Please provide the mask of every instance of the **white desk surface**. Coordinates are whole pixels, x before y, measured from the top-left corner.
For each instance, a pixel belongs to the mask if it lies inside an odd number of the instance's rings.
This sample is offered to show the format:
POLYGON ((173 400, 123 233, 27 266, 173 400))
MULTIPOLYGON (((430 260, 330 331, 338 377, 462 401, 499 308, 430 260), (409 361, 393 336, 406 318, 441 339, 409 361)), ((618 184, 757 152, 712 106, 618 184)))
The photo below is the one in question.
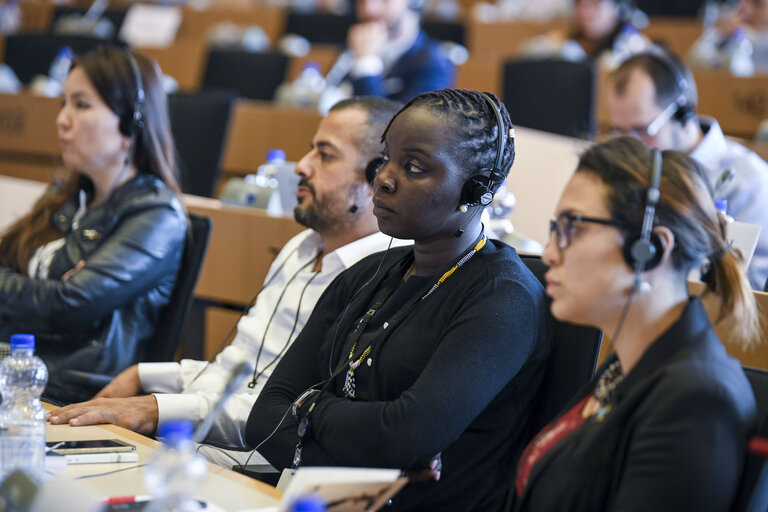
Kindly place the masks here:
MULTIPOLYGON (((207 477, 197 492, 198 496, 228 511, 249 510, 276 506, 282 493, 261 482, 209 463, 207 477)), ((113 425, 103 425, 79 427, 71 427, 67 425, 47 425, 46 440, 55 442, 66 440, 101 439, 121 439, 135 445, 139 458, 139 463, 82 464, 66 466, 66 476, 73 478, 85 475, 96 474, 146 463, 152 452, 162 445, 153 440, 113 425)), ((108 475, 76 480, 95 492, 98 496, 105 497, 147 494, 143 482, 143 466, 108 475)), ((50 409, 50 405, 45 406, 50 409)))
POLYGON ((6 176, 0 176, 0 234, 4 231, 6 227, 22 215, 29 211, 31 207, 40 196, 46 188, 46 184, 40 182, 15 178, 6 176))

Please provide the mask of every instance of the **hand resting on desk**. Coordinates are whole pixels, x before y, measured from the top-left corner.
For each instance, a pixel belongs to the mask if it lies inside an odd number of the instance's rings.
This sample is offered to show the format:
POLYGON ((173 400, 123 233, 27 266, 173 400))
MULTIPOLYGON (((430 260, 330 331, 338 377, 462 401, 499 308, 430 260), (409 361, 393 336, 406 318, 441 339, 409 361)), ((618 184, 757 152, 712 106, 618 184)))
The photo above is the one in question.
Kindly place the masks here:
POLYGON ((60 409, 56 409, 48 413, 48 421, 52 424, 59 424, 68 423, 73 426, 79 426, 108 423, 117 425, 144 435, 152 435, 156 431, 158 419, 158 406, 154 395, 145 395, 137 396, 142 390, 138 375, 138 366, 133 365, 116 376, 111 383, 106 386, 89 401, 69 405, 60 409))

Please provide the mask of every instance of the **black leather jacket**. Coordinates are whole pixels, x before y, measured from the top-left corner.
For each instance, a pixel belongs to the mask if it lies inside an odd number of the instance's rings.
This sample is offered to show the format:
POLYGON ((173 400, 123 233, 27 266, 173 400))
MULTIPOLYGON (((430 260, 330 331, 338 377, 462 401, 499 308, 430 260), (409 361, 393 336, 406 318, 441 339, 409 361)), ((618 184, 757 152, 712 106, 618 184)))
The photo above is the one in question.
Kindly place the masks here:
POLYGON ((55 255, 49 267, 49 279, 34 279, 0 267, 0 339, 7 340, 13 332, 33 332, 36 336, 36 352, 47 364, 50 375, 45 395, 65 402, 89 399, 93 392, 65 382, 60 375, 61 369, 74 369, 113 375, 144 358, 147 344, 153 336, 159 315, 168 303, 175 284, 186 237, 187 220, 181 204, 172 191, 152 175, 140 174, 118 189, 107 202, 87 211, 76 230, 72 230, 72 221, 79 203, 77 193, 54 216, 53 221, 65 237, 65 244, 55 255), (60 279, 83 259, 86 265, 66 280, 60 279))

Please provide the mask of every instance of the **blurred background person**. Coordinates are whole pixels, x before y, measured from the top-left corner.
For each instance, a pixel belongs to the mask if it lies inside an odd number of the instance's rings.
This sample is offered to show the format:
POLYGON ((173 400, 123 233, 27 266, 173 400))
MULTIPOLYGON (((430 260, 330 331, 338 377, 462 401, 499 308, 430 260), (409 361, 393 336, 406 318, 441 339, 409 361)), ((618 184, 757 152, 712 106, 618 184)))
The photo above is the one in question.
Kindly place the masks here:
POLYGON ((405 102, 420 93, 452 86, 455 81, 455 69, 443 50, 440 42, 427 36, 420 26, 420 10, 423 0, 356 0, 356 11, 359 22, 350 28, 347 35, 347 46, 353 57, 347 79, 351 82, 355 95, 374 95, 405 102))
POLYGON ((697 94, 695 81, 689 69, 677 58, 669 54, 653 52, 636 55, 623 63, 610 77, 606 103, 612 129, 617 132, 638 137, 650 146, 664 150, 671 149, 686 153, 704 167, 716 200, 727 200, 727 213, 736 220, 763 226, 754 255, 747 271, 752 287, 759 290, 763 289, 768 278, 768 164, 756 154, 733 140, 726 139, 716 119, 696 114, 697 94))
POLYGON ((64 402, 87 399, 94 392, 66 382, 65 371, 71 369, 114 375, 142 358, 174 288, 187 233, 187 220, 178 183, 165 94, 161 86, 161 73, 155 62, 142 55, 111 46, 77 58, 65 82, 61 109, 56 120, 63 162, 72 175, 64 184, 54 184, 29 212, 6 230, 0 240, 0 338, 8 339, 13 332, 31 332, 37 336, 36 352, 48 365, 50 376, 44 395, 64 402))
POLYGON ((650 40, 640 33, 639 29, 632 24, 637 11, 632 0, 573 0, 572 26, 569 32, 553 31, 535 38, 528 42, 523 49, 525 55, 536 57, 557 55, 568 60, 578 61, 583 59, 601 57, 609 67, 613 67, 631 55, 642 51, 651 46, 650 40))
POLYGON ((529 444, 519 462, 516 484, 516 510, 544 512, 558 510, 581 511, 610 510, 635 511, 692 510, 718 512, 729 510, 735 497, 746 454, 747 439, 756 424, 756 407, 752 390, 738 361, 729 356, 715 333, 699 297, 689 297, 687 275, 703 264, 706 290, 720 300, 720 319, 733 319, 734 330, 746 348, 759 341, 759 329, 754 298, 735 252, 731 250, 725 237, 725 221, 715 207, 705 170, 681 152, 650 150, 636 138, 622 137, 586 150, 558 202, 543 260, 550 268, 545 277, 553 315, 559 320, 598 327, 610 335, 615 351, 560 415, 529 444))

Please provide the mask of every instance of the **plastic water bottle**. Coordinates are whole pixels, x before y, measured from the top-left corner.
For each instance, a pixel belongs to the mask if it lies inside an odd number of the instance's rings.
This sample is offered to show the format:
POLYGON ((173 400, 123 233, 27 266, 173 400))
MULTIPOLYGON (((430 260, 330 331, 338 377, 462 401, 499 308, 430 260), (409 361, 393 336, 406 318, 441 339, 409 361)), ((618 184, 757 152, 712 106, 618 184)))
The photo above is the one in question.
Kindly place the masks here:
POLYGON ((194 498, 194 491, 206 477, 207 465, 203 457, 195 453, 195 446, 192 440, 193 430, 191 422, 182 421, 168 421, 160 427, 159 435, 163 439, 164 447, 152 456, 143 474, 145 486, 152 498, 149 504, 144 510, 148 512, 170 511, 181 512, 194 512, 203 510, 203 505, 194 498))
POLYGON ((738 27, 724 44, 723 51, 727 65, 731 73, 735 76, 750 76, 754 75, 755 70, 753 58, 753 46, 747 37, 746 32, 743 27, 738 27))
POLYGON ((271 149, 267 151, 266 162, 258 167, 257 172, 257 177, 262 177, 268 180, 269 185, 284 193, 276 193, 271 195, 267 208, 267 213, 271 215, 281 215, 285 213, 292 212, 297 203, 295 198, 299 180, 300 179, 294 172, 295 166, 295 162, 287 162, 285 151, 281 149, 271 149))
POLYGON ((46 427, 45 412, 39 399, 48 379, 48 371, 42 360, 34 355, 35 337, 31 334, 14 334, 10 338, 11 354, 0 362, 0 392, 2 392, 2 404, 0 408, 0 483, 7 475, 16 470, 21 470, 31 478, 40 481, 44 472, 45 450, 45 431, 46 427))
POLYGON ((73 58, 73 51, 67 46, 61 48, 52 62, 49 69, 48 76, 62 86, 66 80, 72 64, 73 58))
POLYGON ((720 200, 716 200, 715 203, 716 208, 721 216, 725 219, 728 224, 734 222, 734 218, 727 214, 727 210, 728 206, 728 202, 725 198, 720 200))
POLYGON ((634 54, 642 52, 646 47, 646 42, 638 30, 632 24, 627 24, 622 29, 616 38, 613 45, 612 58, 615 68, 634 54))
POLYGON ((278 103, 305 108, 316 108, 326 85, 318 63, 312 61, 306 63, 302 69, 301 73, 291 84, 282 84, 276 92, 275 99, 278 103))
POLYGON ((10 35, 19 32, 21 28, 22 12, 18 0, 9 0, 4 5, 0 5, 0 34, 5 35, 10 35))

